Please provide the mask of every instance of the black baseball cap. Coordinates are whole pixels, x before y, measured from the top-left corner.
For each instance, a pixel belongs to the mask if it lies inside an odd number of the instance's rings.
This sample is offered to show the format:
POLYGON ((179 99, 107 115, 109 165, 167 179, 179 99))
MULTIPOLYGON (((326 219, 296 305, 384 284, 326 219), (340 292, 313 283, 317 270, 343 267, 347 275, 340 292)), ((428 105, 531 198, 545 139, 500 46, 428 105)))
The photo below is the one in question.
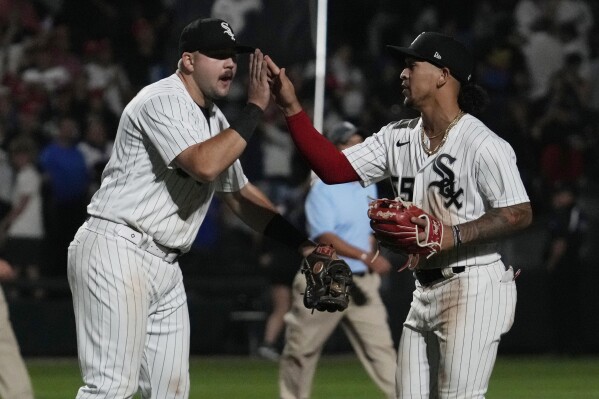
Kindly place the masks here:
POLYGON ((198 51, 207 55, 214 53, 228 50, 232 50, 236 53, 247 53, 255 51, 253 47, 241 45, 237 44, 236 38, 234 33, 228 22, 221 19, 213 18, 199 18, 186 25, 181 33, 179 40, 179 53, 198 51))
POLYGON ((411 43, 409 47, 403 47, 387 45, 387 48, 396 55, 399 54, 402 60, 408 57, 412 57, 418 60, 423 60, 439 67, 444 67, 448 68, 453 76, 462 83, 469 82, 471 79, 474 66, 474 61, 471 52, 460 42, 449 36, 435 32, 423 32, 411 43))
POLYGON ((325 137, 335 145, 341 144, 345 144, 354 134, 359 134, 358 128, 352 123, 347 121, 343 121, 336 124, 329 130, 325 133, 325 137))

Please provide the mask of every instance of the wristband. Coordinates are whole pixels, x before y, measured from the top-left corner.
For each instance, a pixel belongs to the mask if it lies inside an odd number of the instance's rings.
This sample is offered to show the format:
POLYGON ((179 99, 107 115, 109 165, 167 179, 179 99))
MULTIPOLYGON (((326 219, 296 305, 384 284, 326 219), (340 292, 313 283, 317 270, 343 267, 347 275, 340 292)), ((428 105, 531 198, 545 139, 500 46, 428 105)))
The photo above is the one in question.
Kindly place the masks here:
POLYGON ((247 103, 236 120, 232 124, 231 122, 230 128, 235 130, 247 143, 253 134, 258 123, 263 114, 263 111, 260 107, 253 103, 247 103))
POLYGON ((264 230, 263 235, 277 241, 290 247, 296 249, 305 243, 308 239, 305 234, 300 231, 294 226, 279 214, 276 214, 267 225, 264 230))

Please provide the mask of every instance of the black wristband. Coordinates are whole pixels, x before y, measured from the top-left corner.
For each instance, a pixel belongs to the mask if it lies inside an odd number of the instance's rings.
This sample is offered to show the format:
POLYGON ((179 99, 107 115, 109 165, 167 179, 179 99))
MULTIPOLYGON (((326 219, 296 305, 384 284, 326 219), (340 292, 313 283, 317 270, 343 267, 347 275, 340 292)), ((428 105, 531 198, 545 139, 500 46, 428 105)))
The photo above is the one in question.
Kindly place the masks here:
POLYGON ((231 122, 230 128, 234 129, 247 143, 251 137, 263 114, 263 110, 255 104, 251 103, 247 103, 236 120, 232 124, 231 122))
POLYGON ((276 214, 266 226, 263 232, 264 236, 268 237, 292 248, 297 249, 309 239, 305 234, 300 231, 288 221, 279 214, 276 214))

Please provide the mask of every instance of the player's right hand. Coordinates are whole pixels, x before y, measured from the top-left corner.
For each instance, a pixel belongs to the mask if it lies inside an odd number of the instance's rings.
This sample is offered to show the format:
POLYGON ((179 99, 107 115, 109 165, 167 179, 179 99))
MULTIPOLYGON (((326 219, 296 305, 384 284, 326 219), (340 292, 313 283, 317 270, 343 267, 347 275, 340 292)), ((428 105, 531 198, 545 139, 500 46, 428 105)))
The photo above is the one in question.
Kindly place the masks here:
POLYGON ((290 116, 299 113, 302 109, 301 105, 296 95, 293 84, 286 74, 286 68, 279 68, 269 56, 265 56, 265 59, 268 71, 268 80, 271 92, 276 103, 283 112, 285 116, 290 116))
POLYGON ((271 95, 267 75, 267 67, 265 62, 263 53, 257 48, 249 57, 249 72, 248 95, 248 101, 258 106, 263 110, 265 110, 269 104, 271 95))

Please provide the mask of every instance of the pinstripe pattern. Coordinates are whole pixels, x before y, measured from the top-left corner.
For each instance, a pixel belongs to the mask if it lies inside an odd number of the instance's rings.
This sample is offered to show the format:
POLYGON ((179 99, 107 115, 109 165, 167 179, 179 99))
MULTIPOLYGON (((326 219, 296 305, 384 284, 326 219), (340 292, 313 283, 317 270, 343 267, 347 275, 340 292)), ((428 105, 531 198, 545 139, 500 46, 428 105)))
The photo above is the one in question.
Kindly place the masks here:
MULTIPOLYGON (((417 281, 410 312, 404 325, 398 353, 397 389, 399 398, 484 398, 497 352, 500 336, 509 330, 513 322, 516 303, 516 286, 511 275, 506 275, 506 282, 500 282, 504 273, 509 273, 501 261, 495 243, 464 246, 443 252, 421 263, 419 268, 434 269, 467 265, 466 271, 451 278, 424 288, 417 281)), ((441 220, 446 225, 454 225, 478 219, 491 208, 511 206, 529 201, 516 165, 515 153, 509 144, 487 128, 481 121, 470 115, 465 115, 452 129, 445 144, 438 153, 428 156, 422 149, 421 118, 391 123, 362 143, 345 150, 345 154, 356 170, 366 186, 388 177, 398 177, 398 193, 441 220)))
POLYGON ((127 105, 120 120, 112 155, 102 175, 102 183, 88 207, 90 218, 79 230, 69 249, 68 276, 73 298, 76 322, 79 360, 85 385, 80 388, 77 398, 131 398, 138 390, 144 399, 161 398, 185 399, 189 394, 189 316, 181 272, 177 263, 169 263, 145 250, 152 242, 182 252, 188 251, 197 234, 215 192, 228 192, 240 190, 248 182, 238 160, 211 183, 199 183, 173 166, 173 160, 189 146, 204 141, 228 127, 228 123, 220 110, 214 105, 206 117, 190 96, 178 76, 174 75, 146 87, 127 105), (117 234, 124 225, 139 231, 140 242, 135 244, 117 234))
MULTIPOLYGON (((440 219, 447 225, 459 224, 480 218, 491 207, 503 207, 530 201, 528 197, 517 168, 515 153, 509 144, 491 131, 475 117, 467 114, 457 124, 450 133, 446 143, 436 155, 429 157, 422 150, 420 138, 420 120, 416 120, 409 126, 405 123, 395 122, 388 125, 362 143, 343 151, 366 185, 379 181, 390 176, 399 177, 398 192, 402 192, 401 181, 406 178, 413 179, 412 202, 440 219), (462 189, 464 193, 459 197, 461 208, 455 206, 445 207, 446 198, 439 194, 439 188, 429 185, 441 179, 434 167, 435 161, 445 154, 456 160, 452 163, 440 161, 454 173, 455 190, 462 189), (409 142, 409 145, 397 146, 398 143, 409 142)), ((447 251, 430 259, 422 268, 433 268, 487 264, 499 260, 496 243, 463 246, 459 251, 447 251)))
POLYGON ((205 216, 214 192, 238 190, 248 182, 238 160, 214 182, 201 184, 172 167, 172 160, 189 146, 207 139, 228 127, 228 123, 220 110, 214 105, 208 122, 175 74, 143 89, 126 107, 121 118, 114 145, 113 154, 103 173, 101 186, 92 199, 88 209, 90 215, 128 225, 153 237, 155 241, 167 247, 180 249, 184 252, 188 251, 205 216))
POLYGON ((68 279, 74 299, 80 365, 85 385, 79 391, 77 398, 129 398, 138 390, 138 380, 144 398, 187 398, 189 389, 188 370, 189 344, 189 323, 187 306, 181 271, 176 263, 170 264, 150 254, 113 233, 116 224, 104 221, 91 226, 87 221, 79 230, 69 249, 68 279))
POLYGON ((412 306, 405 323, 399 347, 397 377, 399 398, 484 398, 495 360, 501 335, 509 331, 514 321, 516 301, 516 286, 514 281, 500 282, 505 269, 504 264, 500 261, 490 265, 472 268, 441 283, 428 287, 417 286, 414 292, 412 306))

